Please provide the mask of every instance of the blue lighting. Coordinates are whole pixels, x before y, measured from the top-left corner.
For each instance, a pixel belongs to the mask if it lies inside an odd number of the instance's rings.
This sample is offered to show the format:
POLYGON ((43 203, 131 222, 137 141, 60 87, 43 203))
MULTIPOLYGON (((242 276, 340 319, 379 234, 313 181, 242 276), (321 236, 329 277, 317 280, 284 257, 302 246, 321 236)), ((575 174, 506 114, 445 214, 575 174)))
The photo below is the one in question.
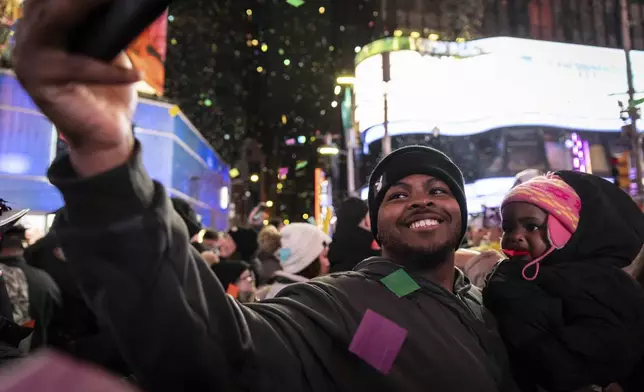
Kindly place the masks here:
MULTIPOLYGON (((133 120, 137 125, 136 134, 143 147, 143 162, 150 175, 165 186, 169 195, 182 198, 188 201, 202 218, 203 226, 224 230, 228 227, 229 168, 198 131, 182 114, 175 116, 170 115, 170 104, 141 98, 133 120)), ((0 96, 2 124, 0 128, 0 197, 13 203, 15 208, 30 208, 34 214, 50 213, 64 205, 59 193, 49 182, 46 176, 47 170, 56 153, 57 135, 51 123, 34 105, 13 75, 0 71, 0 84, 4 87, 0 96)))

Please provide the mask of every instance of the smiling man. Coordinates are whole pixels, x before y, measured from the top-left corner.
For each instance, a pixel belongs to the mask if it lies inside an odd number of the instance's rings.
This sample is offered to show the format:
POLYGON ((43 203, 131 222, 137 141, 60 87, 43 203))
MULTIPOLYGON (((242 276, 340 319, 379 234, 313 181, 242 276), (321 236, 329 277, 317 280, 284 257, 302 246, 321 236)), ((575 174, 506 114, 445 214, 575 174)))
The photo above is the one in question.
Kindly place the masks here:
MULTIPOLYGON (((190 243, 187 227, 175 211, 163 186, 150 178, 141 160, 141 145, 131 132, 131 119, 136 100, 134 84, 141 76, 129 70, 124 56, 111 65, 68 52, 68 34, 105 2, 50 0, 28 2, 16 49, 15 73, 36 104, 70 143, 70 154, 54 162, 48 176, 63 195, 66 207, 56 232, 89 306, 109 329, 138 382, 147 391, 374 391, 513 392, 514 384, 508 376, 504 348, 480 302, 479 294, 454 267, 454 252, 465 231, 466 212, 462 174, 445 155, 433 149, 413 147, 396 151, 379 164, 370 180, 370 211, 373 230, 382 245, 384 257, 365 260, 351 272, 334 274, 308 282, 289 285, 272 300, 244 306, 231 297, 190 243)), ((293 250, 284 247, 279 254, 286 258, 293 250)))
POLYGON ((373 234, 383 247, 383 256, 404 265, 408 270, 415 272, 450 291, 454 289, 454 255, 466 232, 468 218, 462 173, 446 155, 437 150, 419 146, 411 146, 396 151, 384 159, 372 173, 369 200, 373 234))

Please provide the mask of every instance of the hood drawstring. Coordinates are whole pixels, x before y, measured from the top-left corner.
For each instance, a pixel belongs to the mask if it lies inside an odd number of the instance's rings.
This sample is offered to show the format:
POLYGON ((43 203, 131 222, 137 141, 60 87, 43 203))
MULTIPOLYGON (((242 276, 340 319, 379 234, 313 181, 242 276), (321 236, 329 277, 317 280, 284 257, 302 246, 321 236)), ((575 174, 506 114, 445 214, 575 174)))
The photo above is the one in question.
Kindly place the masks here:
POLYGON ((538 277, 540 266, 540 261, 547 256, 553 252, 557 249, 555 246, 551 246, 549 250, 547 251, 541 256, 533 260, 526 264, 522 270, 522 276, 525 280, 530 281, 534 281, 538 277), (533 267, 531 266, 535 266, 535 270, 533 275, 529 277, 527 276, 526 272, 528 268, 533 267))

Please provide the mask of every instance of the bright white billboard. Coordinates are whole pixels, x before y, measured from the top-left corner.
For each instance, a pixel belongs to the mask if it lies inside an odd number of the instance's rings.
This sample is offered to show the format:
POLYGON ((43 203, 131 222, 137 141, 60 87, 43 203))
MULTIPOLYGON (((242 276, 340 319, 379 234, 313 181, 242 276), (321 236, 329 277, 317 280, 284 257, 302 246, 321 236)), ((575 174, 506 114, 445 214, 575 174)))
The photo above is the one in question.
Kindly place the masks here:
MULTIPOLYGON (((389 134, 431 133, 436 127, 442 135, 470 135, 497 128, 522 125, 559 127, 574 130, 613 132, 620 131, 621 123, 617 101, 627 102, 625 56, 622 50, 502 37, 472 41, 460 47, 467 52, 462 55, 439 55, 426 48, 440 44, 424 39, 418 39, 406 50, 391 51, 390 56, 390 69, 391 81, 385 86, 382 80, 382 55, 369 56, 370 44, 357 58, 363 58, 356 67, 356 118, 366 146, 384 135, 384 91, 388 96, 389 134)), ((631 55, 635 77, 635 86, 644 88, 644 51, 633 51, 631 55)))

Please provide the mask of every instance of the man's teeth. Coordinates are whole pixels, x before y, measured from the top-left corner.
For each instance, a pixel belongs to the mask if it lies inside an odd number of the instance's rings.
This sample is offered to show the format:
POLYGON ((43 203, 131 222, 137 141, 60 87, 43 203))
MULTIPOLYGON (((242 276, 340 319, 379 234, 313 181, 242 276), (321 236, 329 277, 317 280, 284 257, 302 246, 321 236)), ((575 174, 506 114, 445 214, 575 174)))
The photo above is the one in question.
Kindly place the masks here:
POLYGON ((411 224, 409 228, 414 229, 425 227, 429 227, 434 226, 439 224, 440 223, 436 220, 430 219, 424 219, 426 220, 417 221, 411 224))

